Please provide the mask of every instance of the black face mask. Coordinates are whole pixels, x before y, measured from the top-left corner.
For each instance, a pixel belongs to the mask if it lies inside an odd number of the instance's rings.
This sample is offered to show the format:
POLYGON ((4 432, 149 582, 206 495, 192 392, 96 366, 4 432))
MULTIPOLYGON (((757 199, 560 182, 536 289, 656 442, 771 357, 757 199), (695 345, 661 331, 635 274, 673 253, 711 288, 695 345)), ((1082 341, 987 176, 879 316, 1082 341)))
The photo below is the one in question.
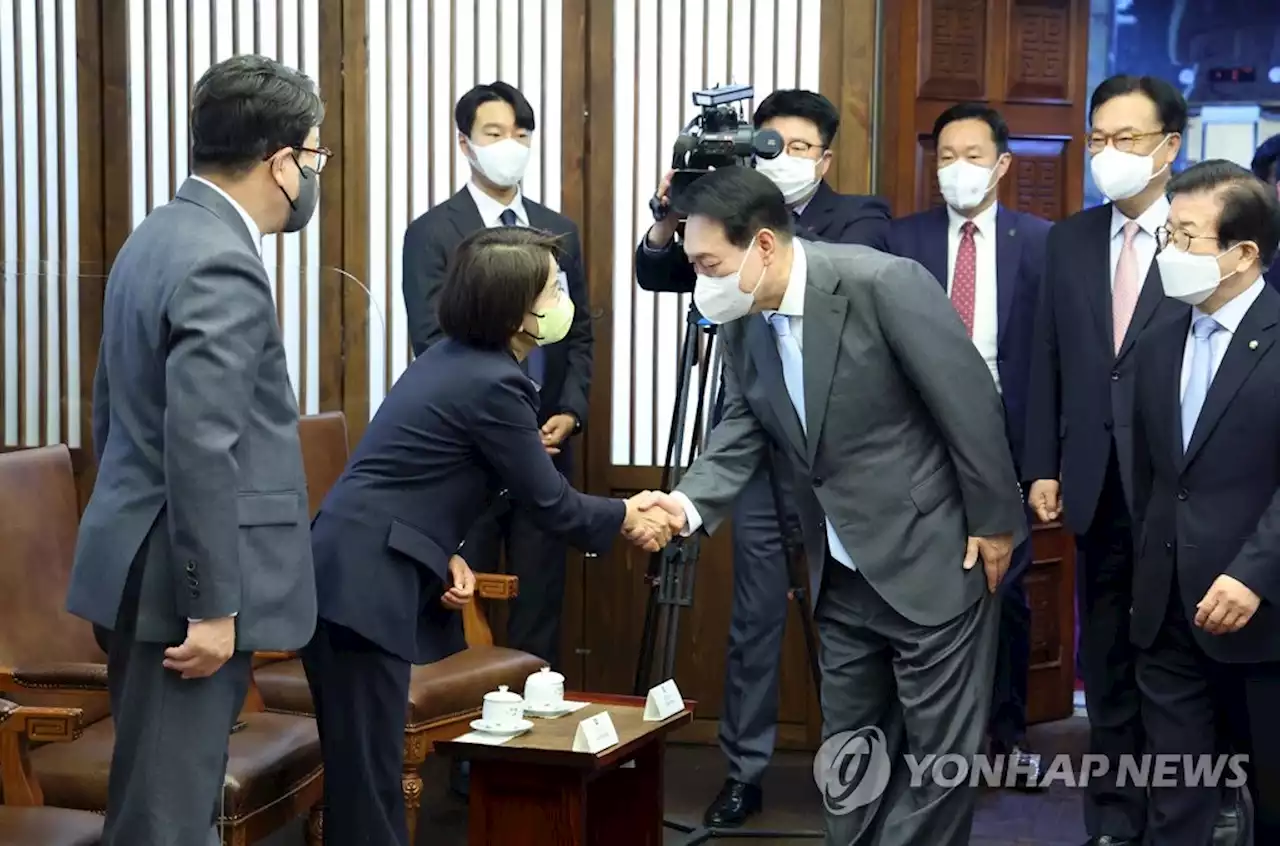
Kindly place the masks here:
POLYGON ((276 183, 290 205, 291 211, 283 226, 283 232, 289 233, 298 232, 307 226, 313 217, 319 198, 319 184, 318 173, 310 166, 302 166, 294 155, 293 159, 300 173, 298 196, 291 199, 282 184, 276 183))

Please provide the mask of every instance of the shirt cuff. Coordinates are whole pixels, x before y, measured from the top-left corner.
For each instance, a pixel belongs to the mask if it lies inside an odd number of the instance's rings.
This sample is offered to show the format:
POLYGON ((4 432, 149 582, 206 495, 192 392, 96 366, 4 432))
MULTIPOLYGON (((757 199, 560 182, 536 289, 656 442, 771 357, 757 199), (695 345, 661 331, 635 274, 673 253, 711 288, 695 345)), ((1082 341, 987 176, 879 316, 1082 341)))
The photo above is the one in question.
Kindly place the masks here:
POLYGON ((688 537, 701 528, 703 523, 701 516, 691 500, 683 493, 677 490, 671 492, 670 496, 680 504, 685 513, 685 524, 680 533, 681 537, 688 537))
POLYGON ((674 239, 670 240, 664 245, 660 247, 655 247, 651 245, 648 239, 648 234, 647 230, 642 240, 642 249, 645 254, 651 256, 661 256, 666 254, 671 249, 674 239))
MULTIPOLYGON (((196 623, 205 622, 204 618, 188 618, 188 623, 196 623)), ((236 618, 238 615, 238 611, 229 615, 232 618, 236 618)))

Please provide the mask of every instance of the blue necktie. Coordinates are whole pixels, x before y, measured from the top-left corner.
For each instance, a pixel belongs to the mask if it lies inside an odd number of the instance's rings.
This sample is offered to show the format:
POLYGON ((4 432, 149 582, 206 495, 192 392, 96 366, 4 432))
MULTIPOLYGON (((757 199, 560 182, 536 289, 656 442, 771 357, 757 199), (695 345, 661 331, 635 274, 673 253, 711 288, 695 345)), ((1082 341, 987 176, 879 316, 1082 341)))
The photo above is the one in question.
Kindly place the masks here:
MULTIPOLYGON (((767 319, 776 335, 785 386, 801 425, 807 436, 807 427, 804 391, 802 350, 798 339, 791 331, 791 318, 786 315, 775 313, 767 319)), ((832 557, 851 569, 856 569, 851 557, 838 537, 829 518, 826 522, 826 531, 829 552, 832 557)))
POLYGON ((1181 406, 1182 441, 1185 452, 1191 440, 1197 420, 1204 404, 1213 376, 1214 358, 1211 337, 1223 328, 1212 316, 1202 315, 1195 319, 1192 327, 1194 342, 1189 375, 1181 406))
MULTIPOLYGON (((527 355, 522 367, 540 391, 544 382, 545 368, 544 350, 540 347, 536 347, 527 355)), ((517 215, 513 209, 507 208, 501 212, 499 219, 502 226, 514 226, 519 225, 517 215)))

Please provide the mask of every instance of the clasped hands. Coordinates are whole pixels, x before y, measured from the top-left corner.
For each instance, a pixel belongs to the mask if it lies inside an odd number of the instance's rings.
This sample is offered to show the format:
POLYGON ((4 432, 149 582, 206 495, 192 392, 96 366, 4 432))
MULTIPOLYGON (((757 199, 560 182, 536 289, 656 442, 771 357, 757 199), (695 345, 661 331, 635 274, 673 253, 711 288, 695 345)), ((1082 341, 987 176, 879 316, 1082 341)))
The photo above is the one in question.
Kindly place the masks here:
POLYGON ((680 532, 684 527, 686 519, 684 509, 680 502, 667 493, 656 491, 645 491, 626 500, 626 513, 622 527, 622 535, 631 543, 649 552, 656 552, 668 544, 672 536, 680 532))

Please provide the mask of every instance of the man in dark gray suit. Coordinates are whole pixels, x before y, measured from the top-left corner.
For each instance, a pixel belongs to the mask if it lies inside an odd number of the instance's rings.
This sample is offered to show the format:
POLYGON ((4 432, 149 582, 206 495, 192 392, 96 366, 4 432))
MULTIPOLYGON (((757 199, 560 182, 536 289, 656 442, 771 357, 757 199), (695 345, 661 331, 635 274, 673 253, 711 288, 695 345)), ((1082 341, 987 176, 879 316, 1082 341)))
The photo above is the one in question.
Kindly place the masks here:
POLYGON ((783 195, 765 176, 747 168, 726 168, 698 179, 676 204, 686 219, 685 249, 699 276, 693 297, 703 315, 719 325, 726 365, 724 414, 707 447, 666 503, 685 533, 719 526, 773 442, 791 460, 819 630, 825 744, 816 770, 825 798, 829 844, 961 846, 969 841, 974 795, 967 784, 944 787, 928 779, 911 786, 903 755, 976 755, 983 739, 991 693, 998 615, 994 592, 1008 567, 1013 547, 1026 533, 1019 487, 1006 439, 1002 406, 986 367, 942 288, 920 264, 860 246, 812 243, 795 239, 783 195))
POLYGON ((309 222, 318 201, 318 174, 329 154, 316 141, 324 107, 312 80, 261 56, 238 56, 210 68, 194 89, 191 122, 193 176, 182 185, 174 201, 154 211, 131 235, 117 257, 107 283, 102 342, 94 386, 93 433, 99 475, 81 524, 68 599, 69 611, 94 623, 109 654, 109 688, 116 734, 103 845, 108 846, 195 846, 220 842, 214 826, 224 777, 228 740, 249 685, 252 651, 297 649, 309 641, 317 618, 306 488, 297 431, 298 409, 289 378, 269 279, 259 254, 262 234, 298 231, 309 222))

